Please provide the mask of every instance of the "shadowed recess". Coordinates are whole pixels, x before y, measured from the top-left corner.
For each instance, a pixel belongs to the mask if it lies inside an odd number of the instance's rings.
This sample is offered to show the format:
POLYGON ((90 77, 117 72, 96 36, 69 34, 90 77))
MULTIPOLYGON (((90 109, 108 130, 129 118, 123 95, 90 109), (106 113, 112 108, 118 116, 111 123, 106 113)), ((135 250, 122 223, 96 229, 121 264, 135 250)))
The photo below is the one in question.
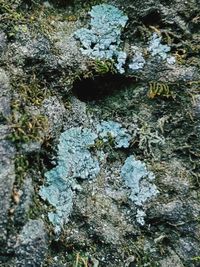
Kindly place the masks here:
POLYGON ((144 24, 148 26, 149 25, 161 25, 161 16, 159 12, 159 10, 151 10, 150 12, 143 17, 142 16, 141 20, 144 24))
POLYGON ((86 78, 80 79, 74 82, 74 85, 72 91, 75 96, 82 101, 86 101, 84 102, 95 100, 100 100, 107 96, 111 95, 117 91, 122 90, 134 83, 135 83, 135 78, 125 78, 125 77, 121 75, 112 74, 108 74, 103 76, 98 76, 90 78, 86 78))

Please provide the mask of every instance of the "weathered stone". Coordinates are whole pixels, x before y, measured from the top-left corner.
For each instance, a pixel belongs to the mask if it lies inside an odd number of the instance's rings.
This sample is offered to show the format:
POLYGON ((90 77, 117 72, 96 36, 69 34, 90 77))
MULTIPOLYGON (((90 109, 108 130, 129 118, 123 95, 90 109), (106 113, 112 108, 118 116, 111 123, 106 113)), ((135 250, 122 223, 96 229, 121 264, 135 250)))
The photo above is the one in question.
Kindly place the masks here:
MULTIPOLYGON (((178 0, 114 0, 105 2, 120 9, 129 19, 121 37, 120 50, 127 54, 124 76, 114 75, 113 62, 93 60, 82 54, 80 48, 80 42, 74 38, 74 32, 83 27, 87 29, 89 1, 72 0, 73 6, 67 6, 69 1, 59 0, 46 1, 16 0, 9 4, 4 0, 7 6, 3 10, 3 32, 0 32, 0 45, 1 65, 6 71, 0 68, 0 154, 1 160, 0 167, 0 265, 8 267, 26 267, 46 265, 55 266, 72 266, 79 256, 82 265, 82 258, 88 258, 89 264, 97 266, 89 261, 94 257, 98 259, 99 265, 111 267, 134 266, 154 266, 158 263, 163 267, 198 267, 200 233, 199 218, 200 214, 198 193, 199 187, 199 136, 200 99, 198 90, 200 77, 199 68, 199 0, 182 1, 178 0), (46 220, 46 212, 54 212, 53 207, 42 201, 39 204, 38 190, 43 182, 43 172, 52 168, 55 152, 50 139, 45 139, 46 135, 55 138, 54 145, 61 131, 77 127, 94 129, 103 120, 120 122, 130 133, 130 148, 115 149, 111 132, 105 145, 99 137, 88 149, 92 156, 97 157, 101 171, 96 179, 91 181, 75 179, 78 184, 72 186, 74 196, 73 207, 67 222, 63 227, 60 240, 55 241, 48 247, 46 233, 52 231, 51 224, 47 228, 41 220, 31 220, 27 223, 27 213, 32 202, 32 195, 38 200, 39 210, 45 210, 42 219, 46 220), (14 162, 15 150, 12 144, 4 140, 15 127, 7 122, 7 118, 10 114, 10 99, 20 101, 15 115, 23 119, 23 114, 27 112, 32 115, 46 115, 50 130, 40 129, 42 138, 46 143, 36 142, 23 144, 17 143, 19 149, 34 161, 34 151, 41 155, 40 164, 29 166, 31 170, 36 167, 35 173, 40 175, 37 179, 26 178, 21 188, 16 189, 19 194, 18 205, 10 205, 15 177, 14 172, 14 162), (144 226, 139 226, 136 221, 138 214, 136 205, 128 199, 129 192, 120 176, 120 170, 125 159, 133 154, 137 160, 144 162, 155 175, 155 184, 160 192, 154 202, 146 202, 143 209, 147 215, 144 219, 144 226), (36 92, 41 101, 35 104, 31 101, 27 104, 26 97, 35 97, 33 88, 17 88, 17 82, 21 80, 26 83, 36 78, 42 88, 51 91, 51 95, 44 99, 43 90, 36 92), (159 57, 154 57, 148 48, 154 33, 160 38, 160 48, 167 48, 166 54, 173 57, 173 65, 159 57), (51 263, 44 261, 47 248, 51 263), (155 85, 155 94, 150 95, 151 84, 155 85), (64 5, 66 9, 57 9, 57 2, 64 5), (145 244, 149 244, 148 249, 144 250, 145 244), (10 90, 10 83, 16 87, 10 90), (128 68, 132 62, 132 71, 128 68), (118 88, 118 81, 123 84, 118 88), (11 217, 7 217, 10 210, 11 217)), ((63 187, 64 196, 57 194, 59 203, 65 202, 68 196, 63 187)), ((72 153, 77 139, 69 152, 72 153)), ((92 50, 95 43, 91 43, 92 50)), ((31 123, 29 127, 36 126, 31 123)), ((70 164, 69 174, 72 168, 70 164)))
POLYGON ((4 70, 0 68, 0 114, 4 117, 6 118, 9 114, 10 116, 10 83, 9 78, 7 74, 4 70))
POLYGON ((32 198, 34 191, 33 184, 32 186, 32 181, 31 177, 27 177, 25 180, 23 185, 21 191, 19 202, 15 210, 14 217, 15 224, 18 226, 23 225, 24 225, 27 219, 28 212, 32 202, 32 198))
POLYGON ((6 34, 4 32, 0 31, 0 56, 1 54, 4 50, 6 48, 7 40, 6 34))
POLYGON ((162 204, 152 207, 151 211, 148 211, 148 217, 149 219, 158 218, 163 221, 168 221, 174 224, 175 225, 188 220, 189 218, 194 220, 197 219, 200 213, 200 209, 198 204, 197 202, 189 201, 185 201, 175 200, 166 204, 162 204))
POLYGON ((16 246, 15 250, 16 254, 16 267, 39 267, 41 266, 45 256, 47 249, 47 234, 43 223, 42 220, 31 220, 25 224, 22 230, 19 235, 16 246))
POLYGON ((48 127, 49 133, 53 136, 55 136, 61 131, 63 123, 63 119, 65 112, 65 108, 63 104, 57 97, 49 97, 43 101, 42 110, 43 114, 48 117, 48 127))
POLYGON ((196 257, 199 257, 200 245, 199 241, 194 238, 187 236, 188 237, 183 237, 178 240, 174 245, 175 250, 177 255, 185 262, 186 266, 190 267, 194 267, 199 266, 195 264, 195 261, 192 262, 192 259, 196 257))
POLYGON ((171 249, 169 249, 169 256, 166 257, 159 262, 161 267, 184 267, 184 266, 177 254, 171 249))
POLYGON ((1 242, 0 250, 5 248, 3 244, 6 241, 7 231, 8 214, 9 212, 12 193, 13 188, 13 184, 15 180, 14 160, 15 150, 13 146, 10 142, 2 140, 1 142, 0 140, 0 153, 1 157, 0 164, 0 244, 1 242))

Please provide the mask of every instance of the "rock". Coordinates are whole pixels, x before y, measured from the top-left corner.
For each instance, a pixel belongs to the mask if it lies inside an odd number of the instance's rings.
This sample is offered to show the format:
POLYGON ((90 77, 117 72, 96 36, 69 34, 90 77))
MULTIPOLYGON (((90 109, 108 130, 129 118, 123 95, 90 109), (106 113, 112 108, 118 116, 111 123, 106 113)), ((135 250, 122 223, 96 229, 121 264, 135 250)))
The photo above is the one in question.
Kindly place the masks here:
POLYGON ((21 191, 22 191, 20 196, 19 203, 16 208, 15 210, 14 217, 15 225, 17 226, 24 225, 27 219, 27 214, 31 205, 32 201, 32 197, 34 192, 34 187, 33 189, 32 181, 31 177, 27 177, 25 180, 21 191))
POLYGON ((1 157, 0 166, 0 251, 5 249, 4 245, 6 241, 7 233, 7 229, 8 215, 10 207, 12 192, 13 188, 13 184, 15 180, 15 170, 14 163, 15 149, 11 143, 7 141, 3 140, 1 141, 0 142, 0 153, 1 157))
POLYGON ((5 33, 1 31, 0 32, 0 55, 1 55, 6 47, 7 43, 7 38, 5 33))
MULTIPOLYGON (((129 18, 117 44, 119 51, 127 54, 127 58, 120 53, 119 65, 115 65, 116 55, 112 58, 114 62, 92 58, 82 54, 84 45, 80 38, 75 39, 75 32, 84 27, 90 34, 88 10, 95 9, 89 1, 72 0, 50 0, 45 2, 40 0, 14 0, 9 3, 3 0, 3 29, 0 33, 0 129, 0 264, 7 267, 56 266, 74 266, 78 254, 80 261, 89 260, 88 266, 130 267, 139 265, 144 266, 156 266, 159 262, 161 267, 193 267, 198 264, 191 258, 199 258, 200 227, 199 222, 200 213, 198 192, 199 188, 199 139, 200 98, 198 89, 200 77, 199 68, 199 0, 182 1, 178 0, 117 0, 107 1, 129 18), (96 131, 96 125, 103 121, 115 121, 122 124, 128 130, 130 137, 126 145, 115 146, 113 131, 106 132, 107 141, 103 142, 99 135, 92 143, 87 143, 87 157, 83 158, 82 148, 76 149, 80 152, 80 157, 71 157, 78 143, 83 141, 75 136, 71 145, 67 144, 63 149, 62 157, 70 160, 67 174, 60 169, 60 178, 64 182, 59 184, 57 177, 49 176, 48 187, 52 182, 56 185, 47 189, 42 200, 39 195, 42 184, 46 186, 44 176, 56 164, 56 156, 59 152, 54 145, 58 142, 61 131, 68 131, 74 128, 86 128, 96 131), (34 161, 33 165, 29 164, 27 173, 33 173, 38 176, 34 179, 26 175, 22 187, 18 188, 18 179, 15 183, 14 163, 15 151, 14 145, 5 140, 14 127, 7 120, 12 111, 10 105, 11 100, 20 102, 15 114, 19 123, 23 122, 23 114, 34 116, 45 115, 45 126, 37 125, 37 121, 29 123, 27 128, 38 127, 40 140, 24 144, 17 142, 17 152, 25 154, 29 162, 34 161), (153 202, 144 197, 149 193, 149 187, 139 181, 136 196, 141 196, 140 203, 145 202, 142 209, 138 209, 138 203, 129 200, 131 187, 127 186, 120 174, 124 161, 133 154, 137 161, 144 162, 150 172, 155 174, 154 182, 159 192, 153 202), (99 169, 98 175, 91 169, 94 179, 86 179, 77 173, 79 163, 84 172, 88 169, 88 155, 98 160, 99 169), (53 224, 46 225, 48 212, 51 219, 66 220, 61 225, 60 235, 53 236, 53 224), (26 215, 34 201, 34 216, 44 215, 41 219, 29 220, 26 215), (154 45, 159 39, 159 54, 149 48, 153 35, 154 45), (126 72, 122 75, 116 74, 113 66, 118 68, 123 67, 126 72), (38 82, 40 91, 35 90, 31 85, 34 80, 38 82), (67 186, 63 186, 72 174, 74 181, 67 186), (54 217, 55 207, 59 207, 58 217, 54 217), (26 95, 31 98, 33 94, 34 101, 27 102, 26 95), (51 236, 51 244, 46 240, 49 232, 51 236), (150 89, 157 91, 150 96, 150 89), (48 262, 44 260, 48 251, 48 262), (142 226, 137 223, 138 218, 141 222, 142 226), (96 265, 92 259, 97 258, 96 265), (19 80, 20 87, 16 88, 19 80), (49 129, 45 127, 49 122, 49 129), (34 100, 38 97, 41 101, 34 100)), ((101 43, 101 32, 103 28, 93 27, 95 40, 90 43, 88 48, 95 50, 95 44, 101 43)), ((105 52, 113 50, 113 42, 108 41, 108 46, 99 48, 105 52)), ((105 13, 94 12, 94 17, 104 21, 105 13)), ((25 130, 19 125, 19 132, 25 130)), ((112 13, 108 20, 112 22, 112 13)), ((108 32, 111 36, 116 33, 108 32)))
POLYGON ((8 117, 6 116, 10 115, 10 88, 11 90, 9 78, 4 70, 0 68, 0 114, 4 116, 2 117, 8 117))
POLYGON ((87 60, 81 53, 81 52, 78 46, 78 43, 74 37, 74 33, 81 25, 79 21, 79 23, 69 22, 60 22, 56 24, 55 23, 56 30, 57 29, 55 33, 52 37, 52 40, 54 40, 54 44, 56 49, 58 49, 59 53, 58 61, 60 66, 65 69, 72 70, 74 69, 79 70, 83 70, 81 71, 87 70, 87 63, 86 65, 87 60), (62 34, 64 30, 65 34, 62 34))
POLYGON ((19 235, 15 249, 16 257, 16 267, 40 267, 44 261, 45 255, 47 251, 47 234, 43 221, 39 219, 40 220, 31 220, 26 223, 23 228, 19 235))
POLYGON ((65 108, 63 104, 56 96, 52 96, 54 97, 50 97, 44 100, 42 106, 42 112, 46 117, 47 115, 48 121, 49 132, 52 136, 56 136, 61 130, 63 125, 63 119, 65 112, 65 108))
POLYGON ((151 211, 148 211, 148 218, 151 219, 156 218, 163 221, 166 221, 178 226, 180 223, 180 225, 188 220, 189 218, 194 220, 198 218, 200 211, 199 205, 197 202, 193 201, 182 201, 177 199, 170 202, 166 204, 160 204, 153 207, 155 208, 152 207, 151 211))
POLYGON ((0 69, 0 90, 1 88, 0 93, 0 97, 5 96, 7 95, 9 90, 10 90, 10 86, 9 77, 8 77, 6 72, 1 67, 0 69))
POLYGON ((48 76, 49 72, 56 69, 57 67, 56 57, 51 53, 51 48, 50 41, 45 37, 41 34, 34 36, 32 35, 27 26, 26 30, 25 30, 19 26, 18 32, 16 36, 17 41, 13 43, 8 45, 8 49, 7 50, 3 57, 3 59, 16 66, 19 68, 26 66, 27 71, 31 66, 35 66, 38 72, 48 76), (42 64, 42 68, 41 69, 40 64, 42 64))
POLYGON ((176 252, 177 255, 184 261, 186 265, 185 266, 191 267, 195 266, 199 266, 194 264, 196 263, 192 263, 192 259, 196 257, 199 257, 200 246, 199 241, 192 237, 186 236, 188 237, 182 237, 174 244, 174 248, 176 252))
POLYGON ((89 117, 87 113, 87 107, 85 102, 79 100, 77 97, 74 96, 70 98, 70 100, 71 108, 67 110, 66 109, 65 120, 64 128, 68 129, 69 125, 76 127, 82 125, 87 127, 89 124, 89 117))
POLYGON ((184 267, 184 266, 177 254, 171 249, 169 249, 169 256, 168 256, 164 258, 159 262, 161 267, 184 267))
POLYGON ((22 144, 22 146, 23 152, 29 154, 35 152, 39 152, 41 149, 41 142, 37 141, 33 142, 30 142, 22 144))

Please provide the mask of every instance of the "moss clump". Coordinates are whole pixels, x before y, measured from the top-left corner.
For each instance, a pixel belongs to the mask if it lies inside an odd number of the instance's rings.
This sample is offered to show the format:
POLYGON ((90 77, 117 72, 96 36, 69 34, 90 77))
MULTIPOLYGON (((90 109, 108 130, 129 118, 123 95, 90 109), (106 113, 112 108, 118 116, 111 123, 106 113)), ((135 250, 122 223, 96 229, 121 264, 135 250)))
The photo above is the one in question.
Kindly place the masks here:
POLYGON ((156 82, 150 82, 149 85, 148 96, 151 100, 152 99, 156 97, 172 98, 176 97, 175 96, 173 92, 170 88, 168 84, 156 82))
POLYGON ((15 158, 15 173, 16 175, 15 184, 20 188, 23 182, 29 168, 29 162, 26 156, 22 154, 18 154, 15 158))
POLYGON ((43 101, 51 95, 51 93, 44 84, 41 84, 38 79, 36 79, 35 75, 32 75, 27 82, 26 78, 21 80, 21 77, 17 78, 12 81, 12 85, 14 89, 14 91, 18 93, 18 97, 13 100, 12 103, 12 109, 19 110, 25 105, 29 106, 33 105, 39 107, 41 106, 43 101))
POLYGON ((10 124, 10 125, 13 130, 9 137, 13 142, 20 143, 18 142, 26 143, 30 141, 42 141, 44 136, 42 133, 43 131, 46 132, 48 128, 48 122, 46 117, 42 115, 33 115, 29 113, 27 113, 18 117, 14 112, 8 120, 10 124))
POLYGON ((94 73, 94 75, 98 74, 99 75, 103 75, 109 73, 113 74, 117 73, 117 71, 115 67, 114 62, 113 60, 100 60, 96 59, 96 60, 91 61, 90 66, 92 70, 94 73))

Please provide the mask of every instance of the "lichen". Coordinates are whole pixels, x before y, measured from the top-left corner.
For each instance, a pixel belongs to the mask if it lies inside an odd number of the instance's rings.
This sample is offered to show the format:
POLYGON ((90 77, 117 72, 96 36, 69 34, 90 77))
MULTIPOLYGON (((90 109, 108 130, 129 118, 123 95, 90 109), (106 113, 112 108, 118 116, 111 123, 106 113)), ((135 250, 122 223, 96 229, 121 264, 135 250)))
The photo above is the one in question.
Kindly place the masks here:
POLYGON ((75 178, 90 179, 95 178, 98 174, 100 170, 98 160, 91 155, 88 149, 90 145, 94 145, 94 142, 97 137, 97 135, 87 128, 83 130, 80 126, 75 128, 72 128, 62 133, 60 137, 58 147, 57 166, 51 170, 45 173, 46 182, 47 186, 42 186, 39 193, 42 198, 50 203, 54 207, 56 211, 47 213, 49 219, 55 227, 55 232, 58 233, 60 232, 64 224, 66 224, 71 213, 73 205, 73 189, 76 185, 75 178))
POLYGON ((132 50, 134 54, 134 56, 133 56, 130 64, 129 65, 129 69, 132 69, 130 70, 135 71, 143 69, 143 68, 145 64, 146 63, 142 53, 138 47, 134 46, 133 45, 132 50))
POLYGON ((144 163, 140 161, 135 159, 134 156, 129 156, 126 160, 121 170, 121 175, 125 182, 128 188, 129 187, 131 192, 129 197, 134 203, 138 208, 137 212, 136 219, 138 223, 143 225, 144 223, 144 219, 145 213, 144 213, 142 208, 146 201, 150 200, 150 199, 158 194, 158 191, 156 186, 153 182, 155 178, 154 174, 152 172, 148 171, 144 163))
POLYGON ((125 128, 123 128, 121 124, 117 122, 111 121, 103 121, 101 124, 97 125, 97 130, 99 137, 103 139, 104 142, 107 142, 109 138, 109 136, 114 139, 115 147, 116 148, 128 148, 131 140, 131 136, 127 131, 125 128))
POLYGON ((169 53, 167 53, 171 51, 171 48, 167 45, 165 45, 161 44, 162 37, 159 37, 157 33, 153 33, 153 35, 149 43, 149 47, 147 49, 150 53, 153 56, 157 56, 162 60, 166 60, 168 64, 175 64, 176 60, 174 56, 169 55, 169 53))
POLYGON ((117 69, 120 73, 124 72, 123 64, 124 65, 127 57, 125 52, 121 51, 119 47, 121 42, 120 38, 121 30, 125 27, 128 17, 121 11, 117 8, 111 5, 105 4, 98 5, 94 6, 89 14, 91 15, 90 29, 82 28, 76 31, 74 35, 80 41, 82 46, 81 50, 83 54, 88 56, 93 59, 101 59, 103 60, 116 59, 116 63, 115 65, 117 69))
POLYGON ((39 194, 43 199, 48 201, 56 210, 56 212, 49 212, 48 215, 49 220, 55 227, 55 233, 59 233, 60 232, 63 225, 67 223, 69 219, 69 216, 71 213, 73 205, 73 192, 71 187, 72 185, 70 180, 66 180, 62 178, 65 177, 65 170, 58 166, 53 169, 45 174, 46 181, 48 185, 49 186, 43 186, 40 190, 39 194))

